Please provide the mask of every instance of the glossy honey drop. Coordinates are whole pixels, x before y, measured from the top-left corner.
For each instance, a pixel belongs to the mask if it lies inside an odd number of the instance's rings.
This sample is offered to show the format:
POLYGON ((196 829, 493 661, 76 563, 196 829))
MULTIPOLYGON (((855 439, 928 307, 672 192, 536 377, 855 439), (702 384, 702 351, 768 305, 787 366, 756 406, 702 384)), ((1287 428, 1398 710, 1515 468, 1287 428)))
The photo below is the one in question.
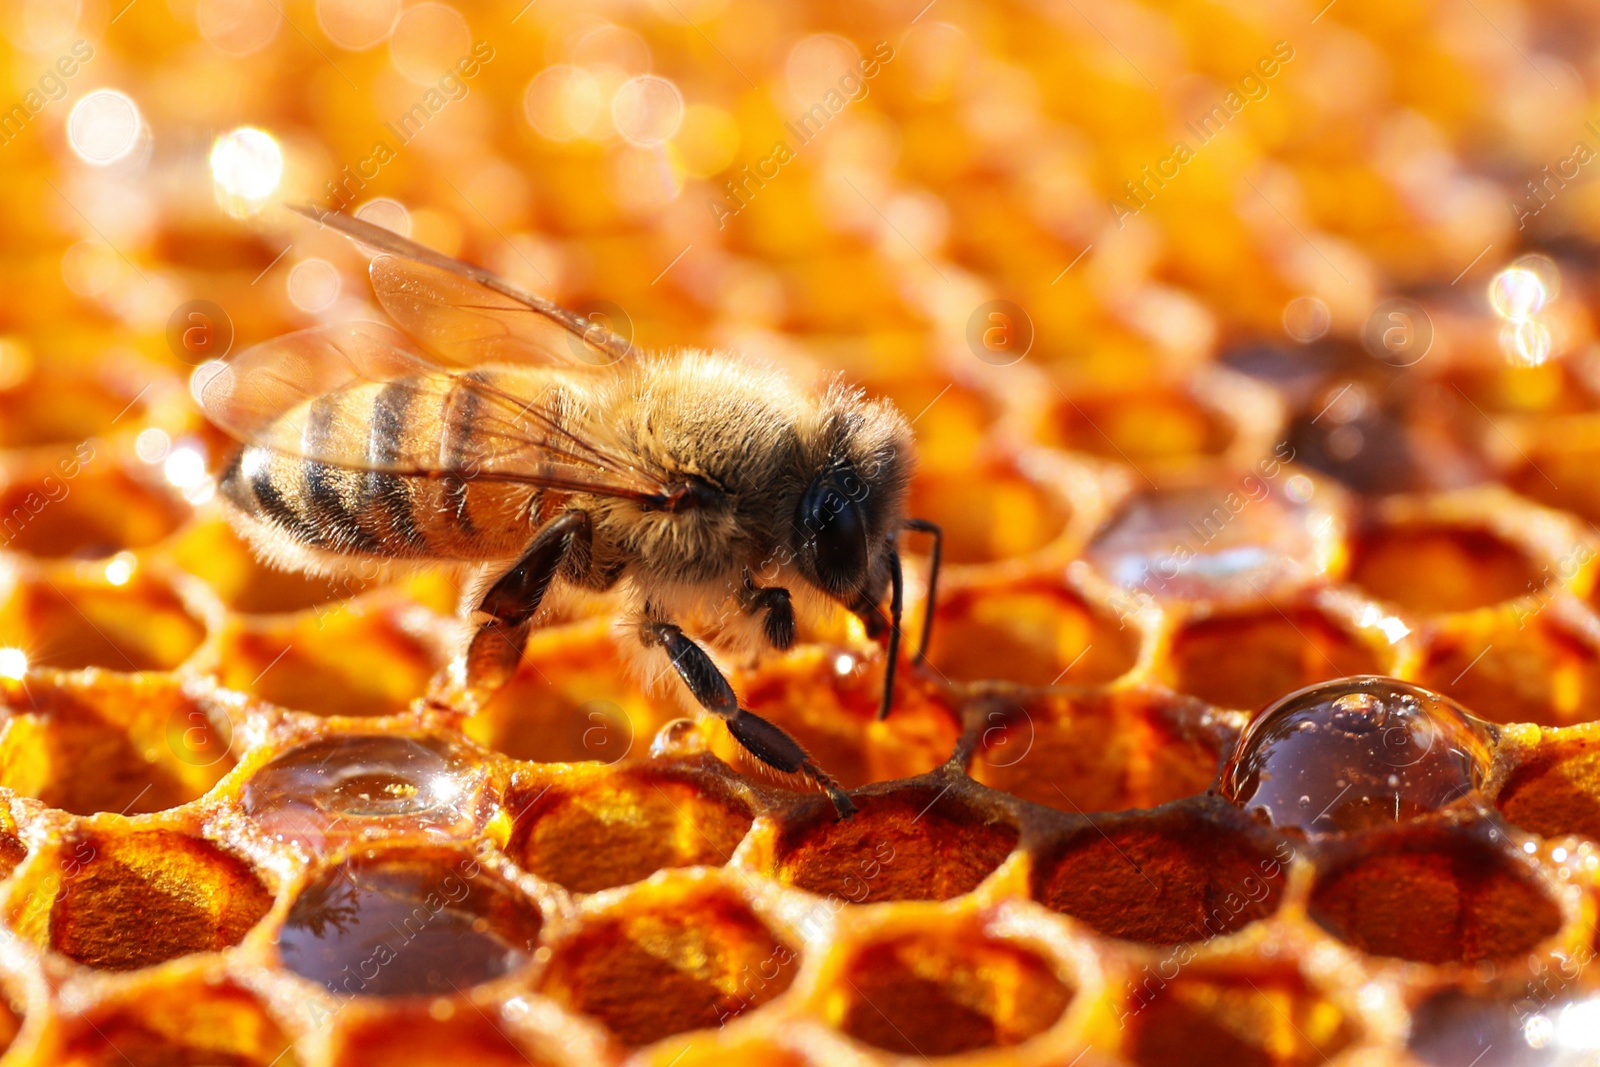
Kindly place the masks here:
POLYGON ((441 739, 374 735, 336 737, 314 741, 284 752, 262 766, 245 785, 242 797, 245 810, 269 835, 314 839, 335 826, 375 820, 404 819, 420 828, 451 826, 468 815, 470 766, 459 746, 441 739))
POLYGON ((1489 728, 1446 697, 1403 681, 1376 676, 1354 676, 1318 684, 1285 696, 1259 713, 1245 730, 1221 777, 1221 795, 1277 827, 1315 833, 1356 831, 1407 820, 1438 809, 1469 794, 1481 783, 1488 761, 1489 728))

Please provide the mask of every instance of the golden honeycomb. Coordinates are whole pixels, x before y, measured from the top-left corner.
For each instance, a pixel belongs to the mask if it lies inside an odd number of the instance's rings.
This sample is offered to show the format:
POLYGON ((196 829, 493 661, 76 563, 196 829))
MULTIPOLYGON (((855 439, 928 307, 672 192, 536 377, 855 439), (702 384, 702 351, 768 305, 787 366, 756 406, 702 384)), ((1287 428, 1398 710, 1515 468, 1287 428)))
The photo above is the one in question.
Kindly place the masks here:
MULTIPOLYGON (((1600 151, 1600 13, 1560 0, 1016 3, 967 0, 6 0, 0 22, 0 1064, 11 1065, 753 1065, 948 1064, 1503 1067, 1600 1063, 1600 335, 1600 196, 1585 170, 1600 151), (632 672, 604 597, 554 604, 510 682, 479 707, 448 700, 462 573, 295 575, 257 561, 218 510, 215 479, 235 445, 202 418, 189 392, 195 368, 292 329, 376 316, 361 249, 281 208, 305 202, 360 214, 603 320, 643 350, 699 345, 740 351, 818 383, 835 372, 902 407, 919 442, 911 510, 943 526, 943 560, 927 663, 902 665, 890 718, 876 720, 884 653, 849 616, 809 618, 791 652, 721 660, 746 707, 781 724, 853 793, 857 815, 761 770, 674 689, 632 672)), ((908 534, 908 633, 922 631, 930 561, 925 537, 908 534)))

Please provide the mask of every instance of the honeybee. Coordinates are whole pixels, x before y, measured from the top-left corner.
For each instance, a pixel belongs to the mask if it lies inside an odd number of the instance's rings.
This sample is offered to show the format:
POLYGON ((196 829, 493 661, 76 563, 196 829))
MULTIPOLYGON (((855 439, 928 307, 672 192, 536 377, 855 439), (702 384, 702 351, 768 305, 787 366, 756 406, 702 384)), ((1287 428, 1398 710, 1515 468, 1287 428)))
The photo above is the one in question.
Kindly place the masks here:
POLYGON ((904 515, 914 451, 910 426, 894 406, 836 382, 818 396, 782 376, 722 354, 694 350, 646 355, 606 327, 475 267, 352 216, 295 208, 378 252, 368 272, 379 303, 401 329, 365 322, 308 329, 257 345, 196 377, 195 392, 207 417, 244 443, 221 477, 219 496, 243 535, 271 562, 314 572, 337 572, 352 559, 476 565, 464 604, 471 636, 455 668, 468 694, 480 699, 510 678, 551 586, 620 591, 628 629, 646 655, 665 656, 699 706, 721 718, 742 748, 779 773, 804 776, 827 794, 842 818, 856 810, 846 792, 783 729, 741 707, 722 671, 683 626, 713 618, 708 645, 790 647, 796 639, 795 594, 841 604, 862 619, 870 636, 887 639, 881 718, 891 705, 904 595, 897 535, 906 527, 934 534, 927 610, 916 660, 926 652, 940 549, 938 526, 904 515))

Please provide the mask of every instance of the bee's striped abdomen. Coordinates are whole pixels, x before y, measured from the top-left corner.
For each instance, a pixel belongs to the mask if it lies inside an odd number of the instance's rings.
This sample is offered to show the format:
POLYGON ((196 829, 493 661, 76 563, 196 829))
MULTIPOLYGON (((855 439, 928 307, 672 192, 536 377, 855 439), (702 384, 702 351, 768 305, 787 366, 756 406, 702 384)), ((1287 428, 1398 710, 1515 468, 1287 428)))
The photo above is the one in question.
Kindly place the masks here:
MULTIPOLYGON (((348 495, 351 473, 346 469, 319 461, 278 456, 252 481, 259 500, 263 481, 295 491, 286 493, 278 489, 281 498, 298 502, 298 533, 302 540, 317 547, 346 552, 382 552, 381 543, 361 526, 358 513, 348 495)), ((339 403, 335 397, 320 397, 310 405, 303 436, 307 452, 324 455, 338 432, 339 403)), ((291 533, 297 532, 297 527, 287 527, 291 533)))
MULTIPOLYGON (((442 407, 441 461, 443 466, 453 469, 463 469, 467 466, 473 437, 473 427, 478 414, 479 398, 475 391, 455 384, 445 397, 442 407)), ((463 477, 451 475, 443 479, 442 494, 445 508, 454 518, 463 535, 470 537, 476 533, 476 525, 471 517, 468 480, 463 477)), ((484 384, 488 377, 481 369, 466 373, 462 378, 474 384, 484 384)))
MULTIPOLYGON (((429 542, 415 515, 416 501, 413 486, 417 479, 377 470, 370 470, 363 475, 361 510, 373 524, 386 529, 386 540, 400 543, 417 555, 429 555, 429 542)), ((408 412, 416 396, 415 383, 407 380, 388 383, 379 390, 371 411, 367 453, 374 468, 392 465, 401 454, 401 436, 409 433, 408 412)))
MULTIPOLYGON (((518 554, 531 534, 529 514, 539 492, 530 486, 473 478, 470 463, 479 415, 478 397, 450 375, 414 376, 354 387, 321 397, 286 416, 279 425, 285 440, 298 440, 297 452, 304 455, 352 457, 348 465, 336 464, 261 445, 246 445, 223 475, 221 490, 228 502, 305 545, 327 551, 398 558, 497 559, 518 554), (404 464, 404 456, 439 455, 446 470, 463 470, 432 477, 381 469, 404 464)), ((461 376, 481 385, 495 379, 481 368, 461 376)))

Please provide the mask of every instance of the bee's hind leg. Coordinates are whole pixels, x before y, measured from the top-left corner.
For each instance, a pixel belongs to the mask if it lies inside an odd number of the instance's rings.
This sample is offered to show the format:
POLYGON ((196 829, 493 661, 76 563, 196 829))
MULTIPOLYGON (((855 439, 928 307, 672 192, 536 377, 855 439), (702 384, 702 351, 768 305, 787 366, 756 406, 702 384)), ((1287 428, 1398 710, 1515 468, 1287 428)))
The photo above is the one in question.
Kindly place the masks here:
POLYGON ((736 741, 757 759, 783 773, 805 775, 827 794, 841 818, 852 816, 857 810, 846 792, 815 763, 801 745, 776 725, 740 707, 729 683, 705 651, 673 623, 649 620, 647 608, 647 619, 641 627, 641 636, 647 645, 660 645, 668 655, 673 666, 699 704, 724 720, 736 741))
POLYGON ((572 509, 551 520, 541 528, 519 561, 487 591, 476 610, 490 616, 480 623, 471 640, 465 658, 465 679, 468 690, 480 696, 490 694, 510 680, 520 661, 534 617, 553 579, 563 566, 589 554, 593 526, 587 512, 572 509))

